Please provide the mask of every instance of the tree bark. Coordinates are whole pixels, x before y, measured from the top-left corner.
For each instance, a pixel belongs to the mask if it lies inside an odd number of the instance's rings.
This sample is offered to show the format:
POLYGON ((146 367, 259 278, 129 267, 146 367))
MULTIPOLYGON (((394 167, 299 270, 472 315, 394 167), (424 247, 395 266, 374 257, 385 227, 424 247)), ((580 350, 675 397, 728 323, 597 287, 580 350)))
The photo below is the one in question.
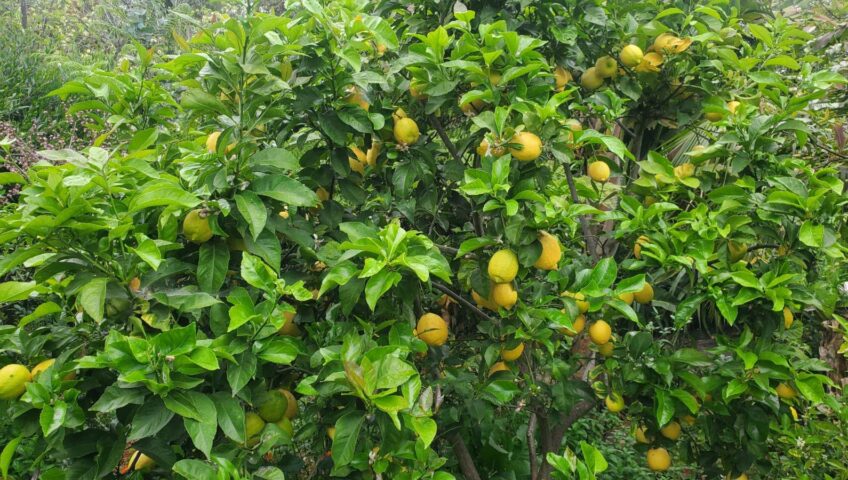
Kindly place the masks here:
POLYGON ((27 0, 20 0, 21 20, 21 25, 23 29, 27 29, 28 25, 28 11, 27 0))
MULTIPOLYGON (((565 433, 572 424, 591 410, 594 406, 594 402, 590 402, 585 400, 577 403, 563 420, 562 422, 557 425, 551 433, 551 448, 558 448, 561 444, 565 433)), ((539 480, 550 480, 553 467, 543 458, 536 478, 539 480)))
POLYGON ((459 432, 455 432, 450 435, 450 440, 452 444, 453 450, 459 462, 460 467, 466 480, 482 480, 477 470, 473 460, 459 432))

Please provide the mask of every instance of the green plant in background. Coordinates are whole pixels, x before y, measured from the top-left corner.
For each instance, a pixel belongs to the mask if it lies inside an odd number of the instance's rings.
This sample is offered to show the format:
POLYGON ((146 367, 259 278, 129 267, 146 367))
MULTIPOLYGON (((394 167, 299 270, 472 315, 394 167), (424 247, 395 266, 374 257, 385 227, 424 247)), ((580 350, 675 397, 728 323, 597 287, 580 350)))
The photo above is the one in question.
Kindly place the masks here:
POLYGON ((104 478, 113 473, 152 478, 343 478, 444 479, 655 478, 792 475, 805 471, 840 479, 840 457, 808 458, 843 430, 841 422, 815 438, 792 418, 837 422, 845 420, 825 363, 801 339, 840 320, 846 299, 834 280, 845 276, 846 195, 839 170, 820 160, 820 145, 832 141, 810 125, 814 107, 846 80, 818 57, 801 52, 810 35, 783 17, 716 4, 542 2, 418 2, 405 8, 387 1, 288 1, 284 15, 262 13, 192 22, 193 33, 172 35, 178 49, 166 55, 141 43, 113 70, 92 68, 54 91, 97 137, 89 148, 41 151, 42 162, 2 180, 21 187, 20 198, 0 216, 0 241, 8 252, 0 261, 1 407, 9 413, 0 424, 6 447, 0 471, 54 478, 104 478))

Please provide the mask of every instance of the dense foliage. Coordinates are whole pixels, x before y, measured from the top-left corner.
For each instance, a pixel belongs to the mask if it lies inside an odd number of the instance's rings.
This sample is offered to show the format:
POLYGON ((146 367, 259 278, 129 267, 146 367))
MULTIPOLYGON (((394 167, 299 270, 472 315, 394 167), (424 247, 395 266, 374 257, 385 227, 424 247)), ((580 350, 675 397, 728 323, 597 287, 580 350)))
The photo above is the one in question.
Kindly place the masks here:
POLYGON ((659 471, 671 478, 848 478, 844 455, 846 408, 817 342, 844 332, 847 215, 838 91, 846 82, 827 55, 808 48, 813 37, 796 22, 759 5, 706 2, 489 1, 458 3, 301 0, 267 14, 249 6, 239 15, 208 15, 169 32, 174 52, 150 35, 112 68, 90 67, 52 92, 93 138, 84 149, 45 149, 27 170, 0 172, 0 183, 21 189, 0 217, 0 342, 1 474, 54 479, 104 478, 116 472, 135 478, 191 478, 591 479, 609 469, 631 478, 653 478, 659 471))

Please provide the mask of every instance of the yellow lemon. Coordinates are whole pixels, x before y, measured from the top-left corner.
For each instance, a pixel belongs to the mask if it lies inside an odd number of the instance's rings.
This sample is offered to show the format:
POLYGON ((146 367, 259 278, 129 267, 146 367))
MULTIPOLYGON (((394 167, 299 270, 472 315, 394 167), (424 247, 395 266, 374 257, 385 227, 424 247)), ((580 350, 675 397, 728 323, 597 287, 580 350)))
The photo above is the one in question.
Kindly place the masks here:
POLYGON ((610 341, 611 335, 612 334, 610 325, 603 320, 596 320, 589 328, 589 334, 591 341, 597 345, 603 345, 610 341))
POLYGON ((557 91, 563 91, 566 84, 573 81, 573 77, 570 72, 561 66, 557 66, 554 71, 554 75, 556 88, 557 91))
POLYGON ((370 107, 369 103, 362 92, 358 87, 354 86, 349 86, 346 91, 347 91, 347 95, 345 99, 346 102, 353 105, 357 105, 364 110, 368 111, 370 107))
POLYGON ((11 400, 20 397, 26 389, 25 384, 31 380, 31 373, 24 365, 16 364, 11 364, 3 367, 0 371, 0 400, 11 400))
POLYGON ((654 52, 646 53, 639 65, 635 67, 635 71, 642 73, 655 73, 660 71, 660 67, 664 62, 664 56, 660 53, 654 52))
POLYGON ((618 295, 617 298, 624 302, 628 304, 632 304, 634 300, 635 296, 635 294, 631 292, 626 292, 618 295))
POLYGON ((634 294, 634 297, 637 302, 641 304, 648 304, 653 300, 654 296, 654 292, 653 288, 650 283, 646 282, 645 283, 642 289, 634 294))
POLYGON ((212 133, 207 137, 206 142, 206 147, 208 152, 213 153, 217 152, 217 143, 220 136, 222 132, 218 131, 212 133))
POLYGON ((491 367, 488 371, 488 376, 490 376, 498 372, 503 371, 509 371, 509 368, 505 362, 501 361, 500 361, 491 366, 491 367))
POLYGON ((541 139, 533 133, 525 131, 523 131, 513 136, 509 143, 512 144, 516 144, 520 149, 513 146, 509 147, 510 154, 517 160, 522 161, 532 161, 536 159, 541 155, 542 145, 541 139))
POLYGON ((794 399, 797 394, 795 390, 790 386, 785 383, 780 382, 776 388, 776 391, 779 398, 786 400, 790 400, 794 399))
POLYGON ((497 283, 492 289, 492 300, 499 306, 508 310, 512 308, 517 302, 518 295, 511 283, 497 283))
POLYGON ((416 326, 418 333, 418 337, 427 344, 431 346, 440 346, 447 342, 448 334, 448 325, 442 317, 433 313, 426 313, 419 318, 416 326))
POLYGON ((561 296, 572 298, 575 302, 577 306, 580 313, 586 313, 590 306, 589 302, 585 301, 585 297, 581 292, 573 293, 566 291, 561 294, 561 296))
POLYGON ((508 249, 503 249, 496 252, 490 259, 487 270, 489 278, 496 283, 504 283, 511 282, 517 275, 519 266, 518 259, 515 253, 508 249))
POLYGON ((367 151, 365 161, 366 164, 372 167, 376 165, 378 156, 379 156, 381 149, 381 142, 373 141, 371 147, 367 151))
POLYGON ((414 144, 419 139, 420 135, 419 127, 415 121, 408 117, 406 118, 402 118, 395 122, 393 131, 395 140, 400 144, 409 145, 414 144))
MULTIPOLYGON (((480 307, 486 308, 493 311, 498 311, 498 305, 490 298, 486 299, 479 295, 476 291, 472 290, 471 295, 476 304, 480 307)), ((491 297, 491 291, 490 294, 491 297)))
POLYGON ((576 319, 572 323, 572 328, 570 329, 566 327, 559 329, 560 333, 562 333, 568 336, 573 337, 580 333, 584 329, 586 320, 584 314, 579 314, 576 319))
POLYGON ((783 313, 784 325, 785 329, 789 329, 792 325, 794 321, 794 315, 792 311, 787 307, 783 307, 783 313))
POLYGON ((593 162, 588 165, 587 172, 591 179, 596 182, 603 183, 609 179, 611 172, 610 168, 606 162, 598 160, 593 162))
POLYGON ((517 360, 523 353, 525 346, 523 342, 518 344, 515 348, 511 349, 501 349, 501 359, 508 362, 517 360))
POLYGON ((634 435, 635 438, 638 443, 649 444, 650 442, 647 436, 647 431, 645 427, 640 426, 636 428, 634 435))
POLYGON ((329 200, 330 196, 329 192, 323 187, 319 187, 315 192, 320 201, 323 202, 329 200))
POLYGON ((31 376, 33 380, 34 380, 42 373, 55 363, 55 359, 48 359, 39 363, 34 367, 32 368, 31 372, 31 376))
POLYGON ((641 255, 642 245, 649 242, 651 240, 647 236, 641 235, 637 240, 634 245, 633 252, 636 259, 641 259, 641 255))
POLYGON ((200 209, 196 209, 189 212, 184 219, 183 224, 183 235, 191 242, 197 244, 202 244, 208 241, 213 235, 209 222, 208 216, 200 209))
POLYGON ((284 336, 297 337, 301 335, 302 333, 294 321, 295 315, 296 317, 296 312, 285 311, 283 314, 285 321, 278 331, 277 334, 284 336))
POLYGON ((695 171, 695 165, 689 162, 686 162, 673 168, 675 176, 679 179, 685 179, 693 176, 695 171))
POLYGON ((605 397, 605 404, 608 410, 613 413, 617 413, 623 410, 625 406, 624 400, 622 396, 617 393, 613 392, 605 397))
POLYGON ((671 456, 665 448, 656 448, 648 450, 647 455, 647 463, 650 470, 655 471, 667 471, 671 465, 671 456))
POLYGON ((731 114, 735 114, 738 108, 741 104, 739 101, 729 101, 726 106, 728 110, 731 114))
POLYGON ((662 428, 661 427, 660 433, 665 437, 671 440, 675 441, 680 437, 681 431, 681 427, 679 423, 675 421, 671 421, 671 422, 662 428))
POLYGON ((636 45, 631 44, 624 47, 621 51, 619 57, 622 64, 628 67, 636 67, 641 63, 644 56, 642 49, 636 45))
POLYGON ((597 74, 604 78, 608 78, 613 77, 616 73, 618 69, 618 65, 615 59, 610 56, 602 56, 595 62, 595 67, 597 74))
POLYGON ((689 426, 693 426, 696 422, 696 418, 694 416, 690 415, 687 414, 682 417, 681 418, 682 421, 689 426))
POLYGON ((597 346, 598 351, 603 357, 607 358, 612 356, 614 352, 615 347, 613 342, 608 342, 597 346))
POLYGON ((534 264, 534 267, 545 270, 555 270, 562 256, 562 251, 559 242, 556 237, 546 232, 542 231, 539 235, 538 239, 542 246, 541 254, 534 264))

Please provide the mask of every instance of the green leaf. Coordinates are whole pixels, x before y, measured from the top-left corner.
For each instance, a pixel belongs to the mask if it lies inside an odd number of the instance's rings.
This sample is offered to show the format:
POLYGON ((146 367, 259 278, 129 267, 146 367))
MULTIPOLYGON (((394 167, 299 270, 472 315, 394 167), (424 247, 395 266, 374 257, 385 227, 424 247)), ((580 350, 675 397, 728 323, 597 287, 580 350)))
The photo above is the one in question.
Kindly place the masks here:
POLYGON ((256 240, 264 228, 268 218, 267 211, 263 202, 256 193, 249 191, 245 191, 235 195, 235 202, 239 212, 247 222, 249 228, 253 239, 256 240))
MULTIPOLYGON (((765 66, 779 66, 787 68, 794 70, 799 70, 801 67, 795 58, 788 55, 779 55, 767 60, 762 64, 765 66)), ((755 24, 751 24, 750 27, 756 26, 755 24)))
POLYGON ((8 476, 8 471, 17 446, 21 443, 22 437, 18 436, 7 443, 0 454, 0 472, 5 480, 8 476))
POLYGON ((238 364, 230 364, 227 369, 227 379, 234 396, 243 389, 252 378, 256 372, 257 365, 255 355, 249 350, 244 352, 237 357, 238 364))
POLYGON ((164 206, 192 208, 200 203, 200 199, 183 189, 177 183, 166 181, 156 181, 144 187, 134 196, 130 202, 130 213, 136 212, 147 208, 164 206))
POLYGON ((91 280, 85 285, 80 290, 77 297, 79 303, 87 314, 93 318, 98 324, 102 322, 104 317, 104 311, 108 279, 104 277, 98 277, 91 280))
POLYGON ((230 259, 230 250, 225 241, 220 239, 216 239, 205 243, 200 247, 197 268, 197 278, 198 284, 202 290, 208 293, 213 294, 219 291, 225 281, 230 259))
POLYGON ((295 206, 316 206, 320 201, 314 192, 298 181, 283 175, 268 175, 258 179, 252 183, 251 190, 261 196, 269 197, 287 204, 295 206))
POLYGON ((134 404, 139 405, 144 403, 146 393, 143 389, 135 388, 122 388, 114 385, 110 385, 105 389, 103 394, 99 398, 88 410, 98 412, 110 412, 130 404, 134 404))
POLYGON ((149 265, 155 270, 158 270, 162 260, 161 252, 156 244, 152 239, 147 238, 142 240, 136 248, 130 248, 140 259, 149 265))
MULTIPOLYGON (((185 428, 191 438, 194 445, 209 459, 217 430, 217 423, 215 423, 216 416, 212 416, 213 422, 201 422, 187 418, 183 419, 185 428)), ((211 404, 214 409, 214 404, 211 404)))
POLYGON ((669 395, 667 391, 655 388, 656 408, 656 418, 659 426, 665 426, 673 417, 675 412, 674 401, 669 395))
POLYGON ((217 421, 223 433, 232 440, 240 444, 245 442, 245 418, 244 409, 238 400, 222 392, 214 395, 214 400, 217 407, 217 421))
POLYGON ((814 403, 821 403, 824 399, 825 395, 824 386, 823 386, 827 378, 820 375, 805 373, 799 373, 795 379, 795 383, 799 391, 805 398, 814 403))
POLYGON ((824 225, 814 225, 810 220, 806 220, 802 225, 799 231, 799 240, 807 246, 815 248, 820 248, 823 246, 824 234, 824 225))
POLYGON ((0 283, 0 304, 5 303, 18 301, 26 299, 36 288, 36 284, 34 281, 26 282, 11 281, 9 282, 0 283))
POLYGON ((267 342, 258 353, 258 357, 265 361, 277 364, 290 365, 296 359, 299 352, 299 348, 294 340, 289 338, 274 338, 267 342))
POLYGON ((158 129, 155 127, 142 130, 136 133, 130 141, 127 147, 129 152, 133 152, 145 149, 154 143, 158 137, 158 129))
POLYGON ((161 399, 153 397, 142 405, 136 412, 133 418, 131 430, 126 440, 133 441, 148 437, 153 437, 167 425, 174 416, 174 412, 166 408, 161 399))
POLYGON ((215 480, 219 478, 217 468, 203 461, 191 459, 185 459, 179 461, 173 465, 172 470, 177 474, 189 480, 215 480))
POLYGON ((435 421, 426 417, 411 417, 410 423, 411 423, 413 429, 422 440, 425 448, 429 447, 434 439, 437 432, 437 425, 435 421))
POLYGON ((276 289, 277 273, 259 258, 243 251, 241 266, 241 277, 250 285, 270 293, 276 289))
POLYGON ((348 465, 353 460, 355 452, 359 439, 360 431, 365 419, 365 413, 357 411, 351 411, 340 417, 335 424, 336 431, 332 444, 332 457, 334 462, 337 467, 348 465))
POLYGON ((592 473, 603 473, 608 467, 608 463, 601 452, 593 446, 581 440, 580 445, 584 461, 592 473))
POLYGON ((248 162, 253 167, 272 167, 279 170, 296 171, 300 168, 298 159, 290 152, 287 149, 271 147, 259 151, 251 156, 248 162))
POLYGON ((379 273, 369 278, 365 287, 366 301, 370 309, 374 311, 379 298, 398 283, 399 283, 402 277, 399 273, 388 270, 383 270, 379 273))
POLYGON ((684 390, 680 389, 675 389, 670 392, 673 397, 677 399, 687 407, 692 414, 698 413, 700 406, 696 398, 690 393, 684 390))
POLYGON ((607 257, 598 262, 593 269, 587 281, 585 291, 593 290, 595 291, 610 288, 617 277, 617 265, 615 261, 612 257, 607 257))
POLYGON ((192 351, 195 347, 197 339, 196 324, 191 322, 188 326, 170 329, 155 336, 149 341, 150 345, 154 347, 157 353, 162 356, 175 356, 187 354, 192 351))
POLYGON ((39 422, 44 436, 46 437, 59 429, 64 424, 66 417, 68 408, 66 403, 63 401, 57 401, 50 405, 44 405, 39 417, 39 422))

